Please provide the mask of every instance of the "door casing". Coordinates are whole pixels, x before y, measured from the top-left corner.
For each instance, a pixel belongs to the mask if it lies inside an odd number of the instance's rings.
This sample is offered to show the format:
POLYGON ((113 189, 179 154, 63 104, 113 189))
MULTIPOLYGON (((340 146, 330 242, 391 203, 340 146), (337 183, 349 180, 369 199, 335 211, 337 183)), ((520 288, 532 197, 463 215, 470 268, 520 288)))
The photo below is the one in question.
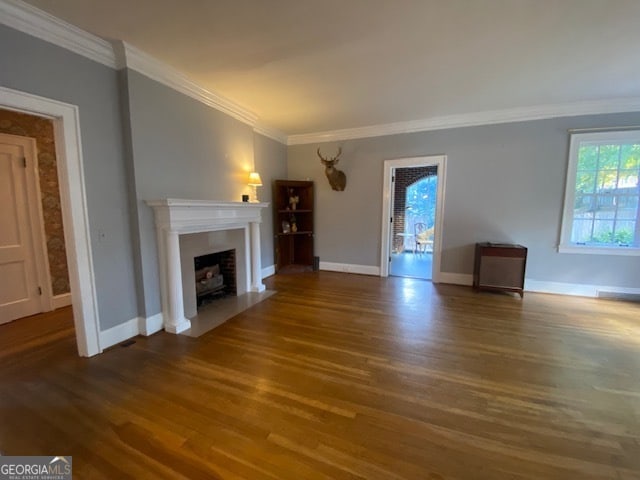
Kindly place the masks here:
POLYGON ((78 351, 80 356, 92 356, 102 352, 99 339, 99 318, 93 261, 91 247, 80 131, 79 110, 77 106, 15 90, 0 86, 0 107, 53 119, 62 214, 65 227, 64 231, 76 337, 78 351))
POLYGON ((398 168, 432 166, 437 167, 437 177, 438 181, 437 190, 433 255, 432 272, 432 283, 440 283, 443 221, 446 175, 446 155, 436 155, 387 160, 384 163, 382 218, 380 267, 380 276, 385 277, 389 276, 389 261, 392 246, 390 240, 392 211, 394 187, 392 180, 394 170, 398 168))

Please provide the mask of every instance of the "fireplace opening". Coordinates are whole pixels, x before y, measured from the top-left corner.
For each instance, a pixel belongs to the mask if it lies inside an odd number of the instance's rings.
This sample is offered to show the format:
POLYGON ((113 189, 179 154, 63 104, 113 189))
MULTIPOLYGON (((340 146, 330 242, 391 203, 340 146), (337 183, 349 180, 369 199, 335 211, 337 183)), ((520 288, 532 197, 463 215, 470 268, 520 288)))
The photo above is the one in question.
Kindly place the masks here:
POLYGON ((230 249, 225 251, 194 257, 196 300, 197 308, 208 304, 217 299, 237 295, 236 276, 236 258, 235 249, 230 249))

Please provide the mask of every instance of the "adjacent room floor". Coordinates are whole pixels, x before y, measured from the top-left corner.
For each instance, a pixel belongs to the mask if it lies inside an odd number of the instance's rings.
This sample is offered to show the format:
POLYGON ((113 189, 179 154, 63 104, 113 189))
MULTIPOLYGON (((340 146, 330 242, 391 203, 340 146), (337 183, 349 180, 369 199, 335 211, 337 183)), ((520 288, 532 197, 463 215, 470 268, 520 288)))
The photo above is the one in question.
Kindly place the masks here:
POLYGON ((416 253, 409 251, 405 251, 401 253, 392 253, 392 259, 390 265, 389 274, 393 276, 408 277, 430 280, 432 277, 432 268, 433 256, 432 252, 416 253))
POLYGON ((526 293, 524 299, 508 294, 476 293, 470 289, 398 277, 385 278, 325 272, 269 277, 267 287, 278 292, 198 338, 160 332, 150 337, 137 337, 131 346, 115 346, 90 359, 77 357, 70 308, 0 326, 0 452, 6 455, 73 455, 74 479, 168 478, 229 479, 428 479, 609 480, 640 479, 640 307, 633 303, 526 293))

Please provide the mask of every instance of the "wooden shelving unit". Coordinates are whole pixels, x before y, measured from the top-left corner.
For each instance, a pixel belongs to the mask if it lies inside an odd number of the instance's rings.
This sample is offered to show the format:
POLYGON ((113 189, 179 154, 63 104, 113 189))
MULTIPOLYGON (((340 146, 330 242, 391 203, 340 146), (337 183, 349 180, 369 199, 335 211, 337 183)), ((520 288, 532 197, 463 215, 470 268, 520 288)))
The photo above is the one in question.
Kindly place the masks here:
POLYGON ((276 272, 304 271, 313 269, 314 259, 314 186, 312 181, 275 180, 273 186, 274 230, 275 234, 274 243, 276 272))

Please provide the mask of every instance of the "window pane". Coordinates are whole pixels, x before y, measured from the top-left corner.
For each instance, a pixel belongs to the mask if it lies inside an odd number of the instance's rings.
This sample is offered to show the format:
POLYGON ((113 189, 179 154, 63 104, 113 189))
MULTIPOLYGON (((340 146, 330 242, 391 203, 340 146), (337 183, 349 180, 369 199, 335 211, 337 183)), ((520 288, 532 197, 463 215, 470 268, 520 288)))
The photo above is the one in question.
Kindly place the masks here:
POLYGON ((638 184, 638 169, 634 170, 620 170, 619 175, 617 187, 620 188, 629 188, 635 191, 623 192, 624 193, 633 193, 638 192, 636 188, 638 184))
POLYGON ((614 170, 618 169, 619 161, 620 149, 620 145, 601 145, 599 153, 600 154, 599 163, 599 170, 614 170))
POLYGON ((597 190, 608 190, 616 187, 617 183, 617 170, 601 170, 598 172, 597 183, 597 190))
POLYGON ((604 210, 611 211, 615 210, 615 206, 614 202, 615 196, 610 192, 606 192, 598 195, 597 196, 597 210, 604 210))
POLYGON ((634 244, 634 239, 635 221, 619 221, 616 223, 616 227, 614 235, 614 242, 620 244, 626 245, 630 245, 634 244))
POLYGON ((615 210, 616 209, 613 208, 609 209, 600 209, 594 213, 594 218, 597 220, 613 220, 615 217, 615 210))
POLYGON ((595 208, 595 195, 587 195, 576 193, 574 207, 574 212, 580 212, 585 211, 583 212, 593 211, 595 208))
POLYGON ((591 236, 592 220, 580 220, 574 219, 572 232, 571 237, 571 242, 576 243, 585 243, 590 242, 591 236))
POLYGON ((597 167, 598 147, 594 145, 586 145, 582 144, 579 148, 578 157, 578 161, 577 170, 595 170, 597 167))
POLYGON ((624 169, 636 170, 636 173, 640 167, 640 144, 634 144, 632 145, 623 145, 621 148, 621 168, 624 169))
POLYGON ((605 220, 594 220, 594 227, 593 236, 591 240, 594 243, 601 243, 606 244, 613 243, 613 221, 605 220))
POLYGON ((594 171, 578 171, 576 177, 576 192, 591 193, 595 192, 596 172, 594 171))
POLYGON ((620 220, 636 220, 638 212, 638 196, 630 196, 619 196, 617 199, 617 218, 620 220))
POLYGON ((574 211, 574 220, 589 220, 593 219, 594 216, 592 212, 584 211, 574 211))

